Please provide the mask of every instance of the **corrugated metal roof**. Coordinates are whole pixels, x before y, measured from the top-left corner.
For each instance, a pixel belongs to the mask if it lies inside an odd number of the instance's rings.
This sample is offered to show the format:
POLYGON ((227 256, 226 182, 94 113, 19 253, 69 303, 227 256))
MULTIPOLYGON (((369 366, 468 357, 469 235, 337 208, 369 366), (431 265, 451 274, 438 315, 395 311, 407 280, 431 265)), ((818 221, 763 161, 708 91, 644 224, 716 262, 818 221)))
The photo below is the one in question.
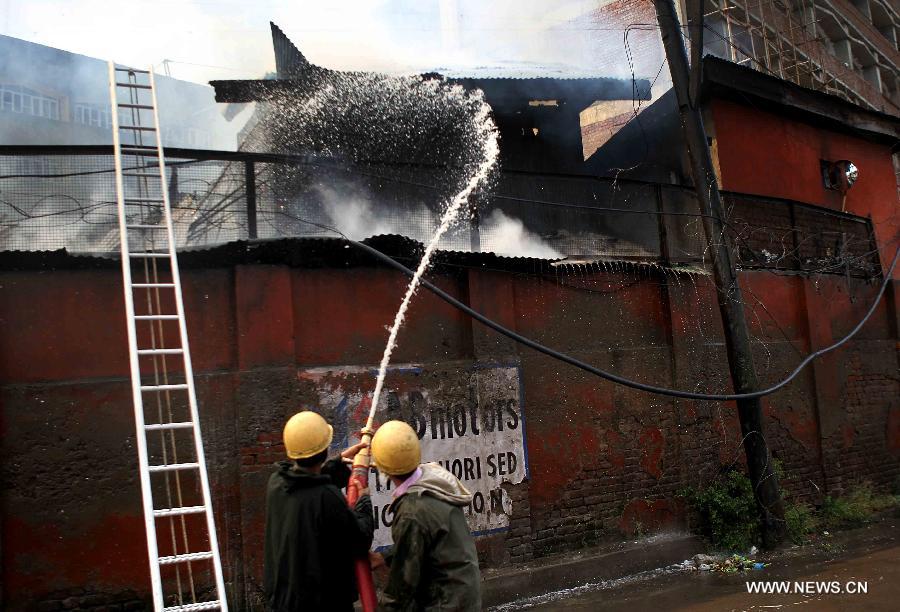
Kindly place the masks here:
MULTIPOLYGON (((232 242, 214 246, 190 247, 179 250, 179 267, 185 269, 206 269, 251 264, 285 265, 304 268, 335 268, 380 266, 384 265, 340 238, 320 237, 304 237, 232 242)), ((603 259, 588 260, 573 258, 556 260, 506 256, 489 253, 437 250, 432 259, 433 268, 439 271, 451 268, 488 268, 499 271, 562 274, 571 271, 579 274, 577 266, 602 263, 603 259)), ((104 253, 73 253, 62 249, 51 251, 0 251, 0 271, 80 270, 89 269, 116 269, 120 266, 118 252, 104 253)), ((425 247, 418 241, 400 235, 380 235, 361 241, 412 268, 418 263, 425 247)), ((659 267, 654 261, 617 261, 634 266, 659 267)))

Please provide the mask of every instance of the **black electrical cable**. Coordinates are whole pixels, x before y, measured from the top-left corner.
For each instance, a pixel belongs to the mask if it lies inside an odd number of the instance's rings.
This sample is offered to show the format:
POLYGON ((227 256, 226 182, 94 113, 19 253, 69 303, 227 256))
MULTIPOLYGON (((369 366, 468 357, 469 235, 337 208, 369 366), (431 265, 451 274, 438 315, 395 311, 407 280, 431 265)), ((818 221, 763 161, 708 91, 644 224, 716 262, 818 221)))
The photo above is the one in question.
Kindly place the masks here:
MULTIPOLYGON (((791 382, 812 360, 841 346, 857 333, 874 312, 891 280, 900 252, 898 248, 885 275, 883 284, 865 316, 849 333, 836 343, 812 353, 805 358, 788 377, 776 384, 763 390, 740 394, 705 394, 659 387, 631 380, 592 366, 566 354, 561 353, 523 336, 495 322, 451 296, 422 277, 420 284, 442 299, 493 330, 539 352, 615 383, 642 391, 675 397, 691 399, 723 401, 751 399, 758 398, 773 393, 791 382)), ((408 276, 413 278, 414 272, 396 260, 372 247, 363 243, 347 239, 350 244, 364 251, 408 276)))

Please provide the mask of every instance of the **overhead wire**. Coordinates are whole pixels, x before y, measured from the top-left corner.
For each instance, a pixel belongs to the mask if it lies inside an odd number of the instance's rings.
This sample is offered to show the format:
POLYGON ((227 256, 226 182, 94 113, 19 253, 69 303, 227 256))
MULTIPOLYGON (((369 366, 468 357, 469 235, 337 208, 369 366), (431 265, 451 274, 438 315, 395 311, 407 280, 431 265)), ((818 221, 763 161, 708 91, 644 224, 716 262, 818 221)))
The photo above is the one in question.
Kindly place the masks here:
MULTIPOLYGON (((441 299, 484 325, 522 345, 616 384, 646 392, 678 398, 712 401, 736 401, 754 399, 774 393, 788 384, 813 360, 838 348, 847 342, 858 332, 874 313, 892 279, 900 253, 899 246, 886 272, 881 286, 867 312, 851 331, 835 343, 811 353, 786 377, 779 382, 761 390, 744 393, 724 393, 714 394, 686 391, 657 386, 633 380, 588 364, 574 357, 551 348, 515 332, 480 313, 447 293, 423 277, 419 284, 441 299)), ((365 252, 407 276, 412 278, 416 273, 395 259, 367 244, 350 239, 338 229, 324 224, 298 218, 298 220, 339 235, 350 245, 365 252)))
MULTIPOLYGON (((809 354, 788 376, 778 383, 761 390, 745 393, 735 393, 707 394, 666 388, 648 384, 626 378, 583 362, 574 357, 557 351, 519 334, 490 319, 466 305, 423 278, 420 281, 421 285, 449 304, 461 310, 484 325, 517 342, 553 358, 620 385, 652 393, 686 399, 722 401, 730 401, 756 399, 774 393, 788 384, 813 360, 840 347, 856 334, 875 311, 891 279, 900 252, 898 248, 879 291, 865 316, 849 333, 840 340, 829 346, 809 354)), ((368 245, 348 239, 349 243, 411 277, 414 272, 388 256, 368 245)))

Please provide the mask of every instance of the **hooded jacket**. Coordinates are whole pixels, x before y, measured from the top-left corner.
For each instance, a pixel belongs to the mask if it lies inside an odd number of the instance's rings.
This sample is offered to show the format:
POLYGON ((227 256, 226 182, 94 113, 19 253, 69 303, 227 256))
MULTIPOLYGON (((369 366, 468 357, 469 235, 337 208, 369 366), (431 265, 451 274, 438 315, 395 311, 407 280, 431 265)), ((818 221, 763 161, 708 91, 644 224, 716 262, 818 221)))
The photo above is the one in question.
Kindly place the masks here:
POLYGON ((268 482, 266 515, 264 588, 269 609, 277 612, 341 610, 350 610, 357 597, 353 561, 357 555, 366 555, 373 539, 374 527, 371 502, 368 496, 361 497, 352 511, 339 488, 346 486, 350 470, 337 459, 324 463, 321 475, 300 471, 291 460, 280 462, 268 482))
POLYGON ((392 502, 394 521, 392 525, 393 551, 386 557, 390 564, 390 574, 380 609, 387 611, 481 611, 481 581, 477 552, 462 509, 471 502, 472 496, 456 477, 435 462, 421 465, 422 475, 403 495, 392 502))

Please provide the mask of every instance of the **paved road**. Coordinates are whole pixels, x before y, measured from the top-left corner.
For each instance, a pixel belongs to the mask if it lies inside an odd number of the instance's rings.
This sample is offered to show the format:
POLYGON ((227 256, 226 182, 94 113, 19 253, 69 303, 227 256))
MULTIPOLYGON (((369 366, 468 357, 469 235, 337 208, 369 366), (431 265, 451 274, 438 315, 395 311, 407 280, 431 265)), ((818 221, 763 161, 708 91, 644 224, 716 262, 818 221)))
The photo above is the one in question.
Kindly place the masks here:
POLYGON ((890 547, 863 551, 850 558, 829 559, 825 558, 799 563, 795 560, 783 559, 762 570, 738 575, 727 575, 705 572, 691 572, 664 576, 615 588, 583 593, 570 597, 563 596, 534 605, 524 605, 523 609, 576 611, 605 610, 613 612, 667 611, 698 612, 740 611, 771 612, 794 610, 822 612, 866 610, 867 611, 900 611, 900 545, 893 543, 890 547), (780 581, 793 589, 790 593, 747 593, 747 580, 755 582, 780 581), (796 582, 803 582, 803 588, 828 589, 827 593, 807 594, 794 591, 796 582), (859 590, 858 583, 866 584, 867 593, 846 592, 859 590))

